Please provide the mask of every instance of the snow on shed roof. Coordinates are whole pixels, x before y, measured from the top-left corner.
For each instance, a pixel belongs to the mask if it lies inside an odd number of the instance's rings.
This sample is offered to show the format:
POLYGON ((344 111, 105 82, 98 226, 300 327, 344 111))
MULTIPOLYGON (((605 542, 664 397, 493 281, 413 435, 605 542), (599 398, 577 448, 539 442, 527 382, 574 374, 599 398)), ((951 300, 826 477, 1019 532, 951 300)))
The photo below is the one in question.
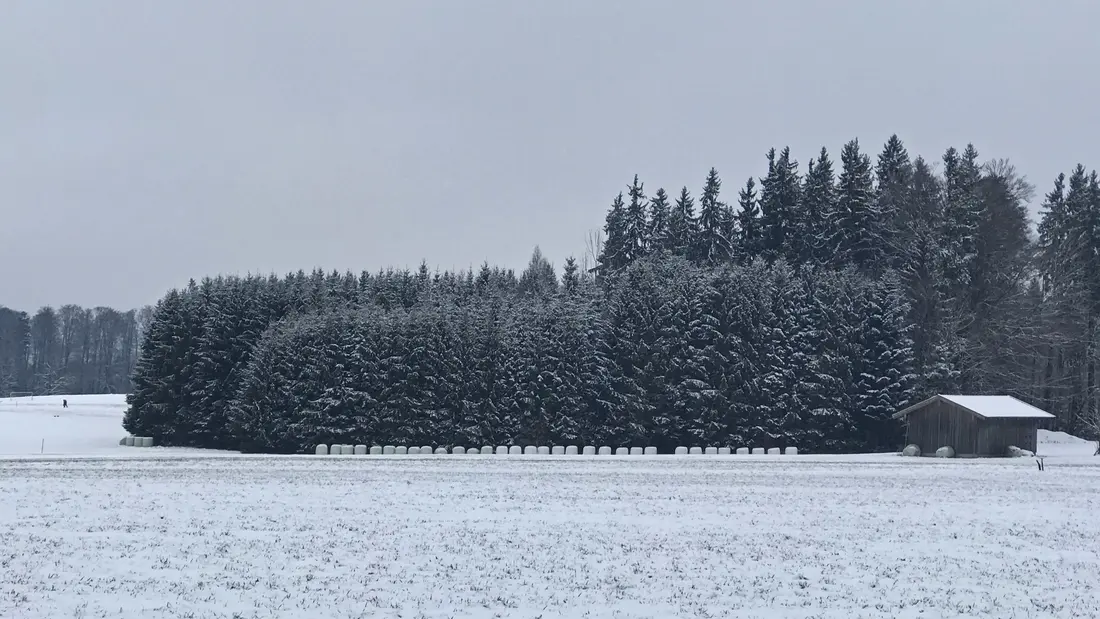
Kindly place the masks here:
POLYGON ((894 418, 901 418, 914 411, 937 399, 944 399, 964 408, 983 418, 1015 418, 1044 419, 1055 418, 1053 415, 1010 396, 1000 395, 944 395, 940 394, 914 405, 893 415, 894 418))

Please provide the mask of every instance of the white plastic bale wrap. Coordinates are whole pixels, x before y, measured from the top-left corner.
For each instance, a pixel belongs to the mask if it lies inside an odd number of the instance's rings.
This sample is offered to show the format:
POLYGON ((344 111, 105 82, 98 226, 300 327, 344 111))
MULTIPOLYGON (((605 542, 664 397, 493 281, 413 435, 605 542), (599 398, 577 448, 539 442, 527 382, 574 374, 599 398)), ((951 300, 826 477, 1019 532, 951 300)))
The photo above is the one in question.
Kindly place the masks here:
POLYGON ((451 453, 455 455, 465 455, 466 451, 464 447, 462 446, 456 446, 452 448, 451 453))
POLYGON ((629 455, 630 451, 628 448, 624 447, 619 447, 615 449, 615 455, 620 456, 624 456, 629 455))
POLYGON ((126 437, 124 437, 120 439, 118 444, 121 446, 125 446, 126 442, 126 437))
POLYGON ((704 450, 700 447, 691 447, 689 450, 689 454, 692 455, 702 455, 704 450))
POLYGON ((369 455, 383 455, 383 447, 375 445, 369 448, 369 455))
POLYGON ((131 436, 127 436, 125 439, 125 446, 134 446, 135 442, 135 437, 131 436))
POLYGON ((596 455, 597 451, 595 446, 583 446, 583 455, 588 456, 596 455))
POLYGON ((785 455, 798 455, 798 447, 789 446, 785 448, 785 455))
POLYGON ((328 455, 328 444, 318 444, 315 449, 315 455, 328 455))
POLYGON ((775 447, 773 448, 769 448, 767 451, 768 455, 780 455, 781 451, 779 447, 775 447))
POLYGON ((506 446, 497 446, 495 452, 498 455, 507 455, 509 452, 509 448, 506 446))
POLYGON ((538 455, 550 455, 551 451, 549 446, 538 446, 537 451, 538 455))
POLYGON ((407 455, 408 453, 408 448, 404 446, 398 446, 396 447, 395 448, 395 455, 407 455))
POLYGON ((432 446, 421 446, 420 451, 420 455, 430 455, 434 452, 432 446))
POLYGON ((950 446, 944 446, 939 448, 936 452, 936 456, 942 458, 954 458, 956 454, 954 449, 950 446))
POLYGON ((354 452, 357 455, 365 455, 367 452, 367 446, 362 444, 358 444, 360 445, 355 445, 354 452))
POLYGON ((554 446, 551 451, 552 455, 565 455, 565 447, 563 446, 554 446))
POLYGON ((644 449, 641 447, 630 447, 629 450, 629 455, 634 456, 639 456, 644 454, 644 449))
POLYGON ((689 451, 688 447, 684 446, 680 446, 675 448, 675 454, 678 455, 688 455, 689 451))
POLYGON ((392 445, 386 445, 382 447, 382 455, 396 455, 396 447, 392 445))
POLYGON ((537 455, 538 451, 537 446, 527 445, 523 451, 524 455, 537 455))
POLYGON ((491 446, 483 446, 480 451, 482 455, 492 455, 494 452, 494 448, 491 446))
POLYGON ((727 447, 722 447, 718 448, 718 455, 731 455, 731 448, 727 447))
POLYGON ((736 454, 739 455, 748 455, 749 453, 749 448, 745 447, 741 447, 736 449, 736 454))
POLYGON ((918 445, 912 444, 908 444, 902 451, 902 455, 908 457, 917 457, 921 455, 922 451, 918 445))
POLYGON ((1033 451, 1022 449, 1016 446, 1009 446, 1007 452, 1010 457, 1032 457, 1035 455, 1033 451))
POLYGON ((705 450, 705 454, 708 455, 718 455, 718 449, 715 447, 706 447, 705 450))
POLYGON ((611 447, 607 446, 601 446, 598 451, 598 454, 602 456, 607 455, 611 455, 612 451, 611 447))
POLYGON ((522 455, 523 451, 522 447, 518 446, 519 445, 515 445, 509 447, 508 451, 509 455, 522 455))
POLYGON ((650 456, 655 455, 657 455, 657 448, 654 446, 648 446, 650 447, 646 447, 644 451, 644 455, 650 456))
POLYGON ((420 451, 419 447, 414 446, 412 447, 408 447, 406 453, 409 455, 419 455, 420 451))
POLYGON ((354 455, 354 445, 349 444, 345 445, 342 445, 342 455, 354 455))
POLYGON ((578 455, 579 451, 578 446, 572 445, 565 448, 565 455, 578 455))
POLYGON ((761 455, 765 454, 765 448, 761 448, 757 447, 759 448, 752 448, 751 453, 753 455, 761 455))
POLYGON ((448 451, 446 447, 439 447, 435 449, 435 454, 438 455, 445 455, 449 452, 448 451))

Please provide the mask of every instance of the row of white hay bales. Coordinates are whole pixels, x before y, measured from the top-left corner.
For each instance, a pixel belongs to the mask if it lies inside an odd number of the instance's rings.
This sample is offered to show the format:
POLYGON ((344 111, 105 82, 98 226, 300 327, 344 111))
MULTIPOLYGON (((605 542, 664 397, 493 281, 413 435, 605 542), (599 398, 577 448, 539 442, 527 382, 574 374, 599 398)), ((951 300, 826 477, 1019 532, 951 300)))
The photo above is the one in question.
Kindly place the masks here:
MULTIPOLYGON (((651 456, 658 455, 657 447, 621 447, 613 449, 608 446, 597 447, 559 446, 550 447, 546 446, 487 446, 467 449, 461 446, 456 446, 451 448, 426 446, 419 447, 350 445, 346 444, 318 444, 315 450, 315 455, 552 455, 651 456)), ((780 455, 798 455, 797 447, 775 448, 751 448, 744 447, 734 450, 728 447, 676 447, 675 455, 780 455)))
POLYGON ((127 436, 119 440, 119 446, 151 447, 155 444, 152 437, 143 437, 127 436))

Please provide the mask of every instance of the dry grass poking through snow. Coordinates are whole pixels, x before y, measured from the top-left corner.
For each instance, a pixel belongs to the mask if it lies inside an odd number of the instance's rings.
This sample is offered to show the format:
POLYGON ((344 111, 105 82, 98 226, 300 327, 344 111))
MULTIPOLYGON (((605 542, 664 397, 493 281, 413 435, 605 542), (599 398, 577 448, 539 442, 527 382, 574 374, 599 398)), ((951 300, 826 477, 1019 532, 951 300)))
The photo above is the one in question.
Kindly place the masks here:
POLYGON ((610 460, 493 459, 202 458, 0 462, 0 617, 246 618, 357 617, 1084 617, 1100 617, 1100 468, 1078 461, 1037 471, 1032 461, 912 461, 898 458, 770 461, 696 459, 610 460))

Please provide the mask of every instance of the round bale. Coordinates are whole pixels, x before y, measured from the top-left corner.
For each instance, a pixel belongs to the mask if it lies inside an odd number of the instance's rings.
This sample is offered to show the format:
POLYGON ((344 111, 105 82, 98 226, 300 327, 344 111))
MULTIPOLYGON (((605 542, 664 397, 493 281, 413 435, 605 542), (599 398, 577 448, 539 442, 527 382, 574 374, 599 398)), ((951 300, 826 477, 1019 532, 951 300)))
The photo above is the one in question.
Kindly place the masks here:
POLYGON ((360 445, 355 445, 354 450, 355 455, 366 455, 367 451, 367 446, 362 444, 358 444, 360 445))
POLYGON ((583 455, 587 456, 591 456, 596 455, 597 451, 595 446, 584 446, 583 451, 583 455))
POLYGON ((649 446, 644 449, 644 455, 650 456, 657 455, 658 451, 656 446, 649 446))
POLYGON ((315 455, 328 455, 328 446, 325 444, 318 444, 315 449, 315 455))
POLYGON ((954 449, 950 446, 944 446, 939 448, 936 452, 936 456, 940 458, 954 458, 956 454, 954 449))

